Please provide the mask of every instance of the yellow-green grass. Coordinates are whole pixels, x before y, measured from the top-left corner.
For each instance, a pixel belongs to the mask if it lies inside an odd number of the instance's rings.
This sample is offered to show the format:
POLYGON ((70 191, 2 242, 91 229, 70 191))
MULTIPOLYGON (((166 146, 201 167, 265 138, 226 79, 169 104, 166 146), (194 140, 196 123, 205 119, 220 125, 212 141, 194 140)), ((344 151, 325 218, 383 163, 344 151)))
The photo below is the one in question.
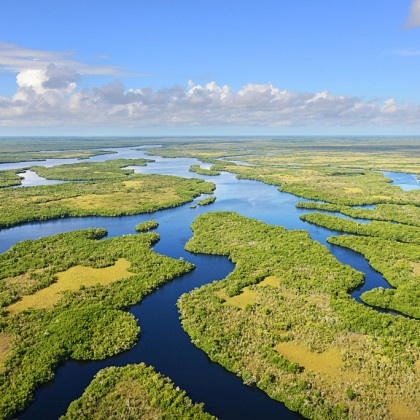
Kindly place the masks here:
POLYGON ((343 370, 344 364, 339 348, 333 347, 321 353, 317 353, 309 350, 305 344, 297 343, 291 341, 279 342, 275 347, 275 350, 285 358, 302 366, 307 370, 320 375, 332 378, 344 378, 352 380, 356 379, 360 381, 362 376, 357 373, 343 370))
MULTIPOLYGON (((126 191, 116 191, 110 194, 89 194, 47 203, 43 204, 45 206, 56 206, 58 202, 63 207, 74 209, 89 210, 106 210, 121 207, 128 211, 133 210, 146 204, 155 204, 157 199, 161 203, 169 202, 179 200, 179 197, 172 188, 169 187, 165 188, 160 188, 158 194, 154 192, 142 191, 140 195, 137 191, 132 192, 126 191)), ((135 189, 139 188, 141 186, 136 186, 135 189)))
POLYGON ((92 286, 99 283, 103 285, 109 284, 119 279, 126 278, 132 275, 128 270, 130 266, 130 262, 123 258, 119 258, 113 266, 102 268, 96 268, 80 266, 75 266, 65 271, 56 273, 57 281, 48 287, 40 290, 31 295, 24 296, 18 301, 7 307, 10 316, 30 308, 39 309, 52 307, 60 298, 62 292, 66 291, 77 290, 82 286, 92 286))
MULTIPOLYGON (((245 309, 247 305, 255 303, 256 291, 251 289, 250 287, 245 287, 240 294, 232 297, 229 297, 223 290, 219 290, 216 294, 226 300, 225 304, 230 305, 237 307, 241 309, 245 309)), ((267 277, 256 286, 258 287, 267 286, 278 287, 279 285, 278 279, 274 276, 267 277)))
POLYGON ((4 333, 0 333, 0 373, 3 369, 3 364, 7 357, 9 353, 11 342, 12 337, 8 334, 4 333))
POLYGON ((397 420, 420 420, 420 415, 419 413, 412 410, 403 402, 397 402, 389 405, 389 409, 393 418, 397 420))

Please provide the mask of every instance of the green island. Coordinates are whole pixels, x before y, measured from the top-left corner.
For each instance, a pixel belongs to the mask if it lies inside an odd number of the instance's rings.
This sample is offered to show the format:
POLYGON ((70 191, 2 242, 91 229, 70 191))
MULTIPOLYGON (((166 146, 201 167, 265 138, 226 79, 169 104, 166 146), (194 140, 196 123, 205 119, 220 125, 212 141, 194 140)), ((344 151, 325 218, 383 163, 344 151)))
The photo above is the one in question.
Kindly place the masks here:
POLYGON ((201 206, 205 206, 211 204, 216 201, 216 197, 215 196, 211 196, 209 197, 198 201, 197 204, 201 206))
POLYGON ((67 359, 86 360, 102 359, 131 348, 138 338, 139 328, 133 316, 124 310, 141 301, 143 297, 169 280, 193 269, 193 265, 187 262, 173 259, 154 253, 150 248, 160 237, 154 233, 125 236, 101 240, 107 233, 104 229, 89 229, 61 234, 45 238, 20 242, 0 256, 1 299, 0 338, 2 352, 0 362, 0 418, 12 417, 29 403, 37 386, 53 378, 56 368, 67 359))
POLYGON ((155 229, 159 226, 158 222, 153 220, 150 220, 139 224, 135 226, 135 230, 138 232, 145 232, 150 230, 155 229))
POLYGON ((200 167, 202 166, 198 165, 191 165, 189 169, 190 172, 193 172, 201 175, 214 176, 220 175, 220 172, 216 171, 212 169, 205 169, 200 167))
POLYGON ((121 368, 113 367, 107 368, 99 372, 85 391, 81 398, 71 403, 66 414, 59 419, 63 420, 96 419, 113 418, 118 412, 118 418, 135 419, 185 419, 204 420, 217 419, 204 411, 202 404, 194 404, 188 396, 168 379, 155 372, 153 368, 142 363, 137 365, 129 365, 121 368))
POLYGON ((136 174, 130 169, 120 169, 130 165, 146 164, 145 160, 118 160, 96 163, 82 163, 71 165, 64 165, 50 168, 32 167, 38 174, 50 179, 70 180, 83 182, 70 182, 54 185, 39 186, 26 188, 0 188, 0 228, 9 227, 26 222, 37 221, 76 216, 120 216, 154 212, 161 209, 176 207, 191 201, 196 197, 204 193, 209 195, 214 189, 214 184, 194 178, 190 179, 164 175, 148 175, 136 174))
POLYGON ((349 292, 363 282, 363 276, 353 269, 338 262, 325 247, 311 240, 305 231, 290 231, 231 213, 209 213, 198 217, 192 225, 193 237, 185 247, 191 252, 226 255, 236 264, 235 270, 222 281, 208 285, 183 296, 179 302, 182 324, 196 346, 204 350, 210 358, 241 377, 246 384, 255 384, 275 399, 282 401, 291 409, 309 418, 415 418, 420 409, 418 376, 419 372, 419 348, 420 326, 416 320, 378 312, 358 303, 349 296, 349 292))

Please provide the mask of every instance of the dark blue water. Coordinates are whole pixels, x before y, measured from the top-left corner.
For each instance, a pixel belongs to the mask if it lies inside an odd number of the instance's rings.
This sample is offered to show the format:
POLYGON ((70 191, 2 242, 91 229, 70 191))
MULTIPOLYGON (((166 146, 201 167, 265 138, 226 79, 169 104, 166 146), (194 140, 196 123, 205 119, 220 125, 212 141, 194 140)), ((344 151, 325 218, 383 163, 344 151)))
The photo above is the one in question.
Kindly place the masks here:
MULTIPOLYGON (((309 211, 295 208, 296 203, 303 200, 292 195, 279 192, 277 188, 255 181, 237 180, 234 175, 226 173, 216 177, 206 177, 188 172, 189 165, 200 163, 194 159, 165 159, 152 157, 156 162, 135 170, 144 173, 165 173, 181 176, 200 177, 217 184, 215 194, 218 200, 212 205, 191 209, 189 204, 177 208, 160 211, 153 214, 112 218, 106 217, 72 218, 24 225, 0 231, 0 252, 4 252, 13 244, 24 239, 33 239, 66 231, 91 227, 105 227, 111 236, 134 233, 134 225, 151 218, 158 221, 161 240, 154 247, 155 251, 177 259, 181 257, 197 265, 195 270, 169 283, 150 295, 130 311, 138 318, 141 329, 141 339, 133 349, 118 356, 99 362, 68 362, 59 369, 54 380, 37 391, 34 403, 19 417, 30 419, 54 419, 65 412, 69 403, 80 396, 97 371, 107 366, 121 366, 142 361, 153 366, 160 372, 169 377, 195 401, 205 403, 206 410, 223 419, 298 418, 281 404, 272 400, 259 390, 243 385, 241 380, 218 365, 211 362, 203 352, 194 347, 180 325, 175 304, 181 295, 197 287, 225 277, 234 267, 225 257, 193 255, 184 250, 184 245, 191 236, 190 224, 199 214, 215 210, 231 211, 290 229, 306 229, 312 238, 326 245, 338 260, 365 273, 367 281, 362 289, 354 292, 353 296, 358 300, 361 293, 373 287, 389 287, 381 275, 374 271, 361 255, 349 250, 327 244, 325 239, 335 233, 330 230, 302 222, 298 216, 309 211)), ((129 148, 123 148, 118 154, 98 156, 98 160, 113 157, 144 157, 143 152, 134 152, 129 148)))

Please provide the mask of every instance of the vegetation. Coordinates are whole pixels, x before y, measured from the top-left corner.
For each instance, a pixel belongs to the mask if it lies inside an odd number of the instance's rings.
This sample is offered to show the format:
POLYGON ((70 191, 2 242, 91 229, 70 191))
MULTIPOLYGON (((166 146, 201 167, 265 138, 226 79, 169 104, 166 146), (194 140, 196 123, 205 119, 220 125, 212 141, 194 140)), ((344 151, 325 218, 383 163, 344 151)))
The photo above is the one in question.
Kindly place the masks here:
POLYGON ((209 162, 221 159, 240 161, 259 166, 281 167, 293 169, 318 167, 346 169, 350 168, 358 170, 359 168, 412 173, 420 175, 418 160, 420 155, 419 144, 419 137, 382 137, 378 138, 370 137, 311 137, 238 138, 220 138, 216 143, 213 138, 163 139, 159 142, 164 146, 158 149, 154 149, 153 153, 165 157, 194 157, 209 162))
POLYGON ((102 359, 128 349, 138 340, 139 327, 133 316, 123 310, 141 301, 143 297, 167 281, 192 269, 193 265, 184 261, 171 259, 153 252, 150 247, 160 236, 154 233, 146 233, 142 235, 131 235, 101 240, 106 234, 105 229, 89 229, 60 234, 50 237, 18 243, 0 256, 0 299, 1 305, 0 332, 3 343, 3 368, 0 372, 0 418, 10 418, 25 407, 31 399, 34 391, 40 384, 52 379, 56 368, 65 360, 71 358, 79 360, 102 359), (9 306, 23 296, 36 294, 38 289, 49 293, 48 289, 60 283, 63 272, 70 276, 61 289, 61 298, 53 305, 41 305, 43 309, 27 309, 16 312, 14 316, 8 315, 9 306), (117 269, 108 280, 92 285, 92 278, 82 282, 77 291, 72 282, 75 278, 75 273, 71 273, 72 269, 100 269, 111 268, 117 265, 117 269), (129 262, 122 271, 118 264, 120 260, 129 262))
POLYGON ((185 245, 189 251, 228 256, 236 265, 235 270, 222 281, 205 286, 182 297, 179 302, 182 324, 196 346, 204 350, 210 358, 241 377, 246 384, 255 384, 275 399, 283 401, 290 408, 309 418, 399 418, 403 406, 411 419, 420 414, 419 351, 420 326, 416 320, 377 312, 358 303, 349 296, 349 291, 363 282, 363 276, 348 266, 343 266, 320 244, 311 240, 305 231, 290 231, 231 213, 208 213, 197 218, 192 224, 193 238, 185 245), (237 300, 244 293, 249 295, 240 304, 237 300))
POLYGON ((126 180, 135 172, 131 169, 124 169, 128 166, 146 166, 147 163, 153 161, 145 159, 118 159, 102 162, 87 162, 81 163, 60 165, 51 167, 39 166, 32 166, 30 169, 34 171, 40 176, 49 179, 71 181, 107 181, 126 180))
POLYGON ((214 202, 215 202, 216 198, 215 196, 210 196, 210 197, 200 200, 197 203, 198 205, 203 206, 211 204, 214 202))
POLYGON ((381 203, 388 204, 420 205, 420 190, 404 192, 398 187, 390 185, 390 180, 377 171, 400 171, 420 175, 418 164, 420 153, 418 138, 401 138, 397 140, 390 138, 334 138, 299 138, 251 139, 224 139, 216 144, 204 139, 189 139, 188 147, 184 147, 187 142, 167 144, 153 152, 165 157, 195 157, 205 161, 213 162, 212 170, 236 173, 239 178, 254 179, 273 185, 278 185, 280 190, 309 199, 347 206, 368 205, 381 203), (239 161, 245 164, 233 163, 239 161))
MULTIPOLYGON (((15 150, 12 151, 0 153, 0 163, 9 163, 29 161, 37 161, 49 159, 86 159, 93 156, 101 155, 111 153, 113 152, 98 150, 89 150, 57 151, 45 152, 35 151, 31 152, 27 151, 23 151, 19 152, 15 150)), ((0 146, 0 150, 4 149, 4 145, 0 146)))
POLYGON ((101 148, 109 148, 135 146, 139 146, 143 144, 151 144, 150 140, 145 140, 129 138, 116 138, 108 137, 104 138, 62 137, 32 137, 13 138, 0 137, 0 163, 40 160, 58 158, 74 158, 83 159, 102 154, 113 153, 108 151, 97 150, 101 148))
POLYGON ((338 212, 344 215, 354 218, 382 221, 387 221, 416 226, 420 226, 420 207, 412 205, 382 204, 378 204, 372 209, 354 208, 347 206, 332 204, 328 204, 316 202, 302 202, 297 204, 298 208, 327 211, 328 212, 338 212))
POLYGON ((124 419, 214 419, 216 418, 204 412, 202 404, 194 404, 186 394, 172 383, 169 379, 155 372, 152 367, 148 367, 143 363, 136 365, 130 365, 123 367, 111 367, 100 371, 85 391, 81 398, 71 403, 65 416, 61 417, 61 420, 82 419, 96 419, 115 418, 124 419))
POLYGON ((22 170, 6 170, 4 171, 0 171, 0 188, 15 186, 20 185, 21 183, 21 179, 18 174, 22 170))
POLYGON ((62 179, 74 179, 81 180, 85 177, 91 180, 87 182, 74 182, 52 185, 13 189, 0 189, 0 228, 9 227, 25 222, 53 219, 74 216, 119 216, 153 212, 161 209, 174 207, 189 202, 203 193, 211 193, 215 187, 213 183, 209 183, 198 179, 189 179, 172 176, 158 175, 135 175, 132 170, 121 170, 120 168, 131 163, 130 159, 106 162, 71 165, 64 165, 52 168, 32 168, 44 176, 62 179))
MULTIPOLYGON (((217 213, 200 216, 193 224, 194 236, 187 246, 190 251, 228 256, 237 266, 225 280, 208 285, 182 297, 179 303, 183 325, 197 347, 202 348, 211 358, 241 377, 245 384, 255 384, 271 396, 308 418, 420 418, 419 265, 420 190, 404 192, 378 171, 400 171, 419 175, 419 138, 334 138, 302 138, 238 138, 136 139, 2 139, 0 143, 0 163, 52 157, 86 157, 104 152, 91 149, 157 143, 164 145, 150 152, 167 157, 194 157, 213 165, 208 171, 195 164, 189 170, 211 176, 226 170, 242 178, 259 180, 306 199, 323 201, 298 204, 302 208, 331 212, 372 221, 366 224, 318 213, 303 216, 309 222, 354 235, 331 237, 328 242, 360 252, 390 282, 392 289, 377 288, 363 294, 362 300, 372 306, 397 311, 407 317, 390 315, 357 303, 348 293, 363 283, 363 275, 335 260, 327 250, 302 231, 289 231, 230 213, 217 213), (354 208, 374 204, 374 209, 354 208)), ((70 357, 82 360, 104 358, 130 348, 138 338, 139 326, 125 309, 171 278, 191 269, 193 265, 154 254, 149 247, 159 238, 156 232, 102 240, 107 234, 103 229, 90 229, 17 244, 0 257, 0 418, 11 418, 29 402, 36 387, 52 378, 57 366, 70 357)), ((0 229, 29 221, 75 216, 102 215, 116 216, 154 211, 192 201, 197 195, 212 193, 215 185, 198 180, 155 175, 136 175, 126 166, 145 164, 147 160, 120 160, 97 163, 86 162, 52 168, 32 167, 40 176, 74 182, 51 186, 0 189, 0 229)), ((182 392, 144 365, 109 369, 100 373, 84 396, 69 408, 68 417, 114 416, 115 410, 130 417, 186 418, 204 415, 201 407, 193 410, 182 392)), ((0 188, 19 184, 17 171, 0 171, 0 188)))
POLYGON ((368 304, 377 307, 394 310, 406 315, 419 319, 420 315, 420 246, 411 244, 400 243, 386 239, 352 236, 329 237, 328 241, 332 244, 349 248, 364 255, 368 259, 369 263, 372 267, 383 275, 393 288, 389 289, 380 288, 376 288, 362 294, 361 299, 368 304))
POLYGON ((201 175, 214 176, 220 175, 220 172, 216 171, 212 169, 205 169, 200 167, 200 165, 191 165, 189 169, 190 172, 193 172, 201 175))
POLYGON ((159 225, 157 221, 151 220, 144 222, 137 225, 136 224, 135 230, 138 232, 143 232, 148 231, 154 229, 156 229, 158 226, 159 225))
POLYGON ((389 240, 416 244, 420 245, 420 227, 401 224, 397 224, 389 222, 382 222, 374 221, 367 223, 360 223, 340 217, 319 213, 313 213, 300 216, 302 220, 333 230, 338 231, 366 236, 371 236, 378 237, 389 240))

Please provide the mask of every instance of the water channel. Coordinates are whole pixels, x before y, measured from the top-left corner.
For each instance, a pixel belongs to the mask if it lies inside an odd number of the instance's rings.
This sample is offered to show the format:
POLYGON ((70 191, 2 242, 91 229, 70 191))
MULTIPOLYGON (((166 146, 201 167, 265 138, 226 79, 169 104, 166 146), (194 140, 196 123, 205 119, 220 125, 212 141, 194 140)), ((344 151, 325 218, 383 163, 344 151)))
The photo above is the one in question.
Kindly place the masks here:
MULTIPOLYGON (((163 210, 153 214, 119 217, 99 217, 73 218, 26 224, 8 229, 0 230, 0 252, 5 252, 12 244, 25 239, 34 239, 62 232, 91 227, 105 227, 109 237, 135 233, 134 225, 151 218, 159 222, 158 232, 162 239, 153 247, 156 252, 175 258, 183 258, 195 264, 195 270, 165 285, 144 299, 142 303, 131 308, 130 312, 140 321, 141 335, 139 342, 134 348, 120 355, 97 362, 83 362, 69 361, 59 368, 54 380, 40 388, 35 395, 35 400, 19 418, 26 419, 55 419, 65 412, 69 403, 80 396, 97 371, 107 366, 122 366, 143 361, 173 380, 177 386, 183 388, 194 401, 204 402, 206 410, 222 419, 289 418, 301 418, 296 414, 291 412, 280 403, 276 402, 254 387, 245 386, 240 379, 209 360, 203 352, 194 347, 180 325, 175 304, 180 296, 196 287, 223 278, 235 267, 226 257, 192 255, 184 250, 184 245, 191 236, 190 224, 200 214, 210 211, 232 211, 275 225, 280 225, 290 229, 306 229, 312 238, 326 245, 337 259, 365 273, 366 283, 351 295, 357 300, 362 292, 378 286, 390 287, 381 275, 373 270, 361 255, 349 250, 327 244, 325 239, 336 232, 302 222, 298 217, 309 210, 296 209, 296 203, 303 200, 290 194, 279 192, 275 186, 270 186, 257 181, 237 180, 234 175, 227 173, 214 177, 201 176, 187 171, 191 164, 201 164, 195 159, 164 159, 156 156, 146 156, 143 151, 136 151, 131 148, 114 149, 115 154, 97 156, 88 160, 97 161, 126 157, 131 158, 146 157, 156 160, 145 167, 136 167, 135 172, 168 174, 186 177, 198 177, 216 183, 216 202, 209 206, 190 208, 190 203, 173 209, 163 210)), ((46 165, 63 164, 63 159, 32 163, 36 165, 46 165)), ((31 166, 26 161, 24 167, 31 166)))

